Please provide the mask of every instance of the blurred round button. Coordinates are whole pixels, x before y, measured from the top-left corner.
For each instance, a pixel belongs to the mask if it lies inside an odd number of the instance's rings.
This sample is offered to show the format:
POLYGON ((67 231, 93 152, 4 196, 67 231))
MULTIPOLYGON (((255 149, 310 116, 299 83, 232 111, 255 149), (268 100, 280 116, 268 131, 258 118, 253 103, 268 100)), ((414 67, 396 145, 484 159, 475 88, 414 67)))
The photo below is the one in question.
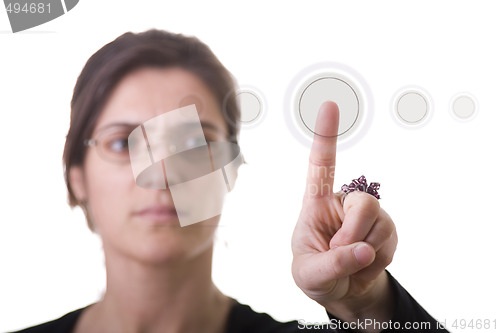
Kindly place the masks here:
POLYGON ((401 96, 398 101, 397 106, 397 112, 399 117, 404 121, 408 123, 418 123, 424 119, 428 111, 428 104, 424 96, 416 92, 408 92, 401 96))
POLYGON ((459 94, 453 99, 451 109, 454 116, 461 120, 467 120, 472 118, 476 114, 477 108, 477 104, 474 98, 467 94, 459 94))
POLYGON ((404 88, 397 93, 394 99, 394 113, 399 123, 409 127, 419 127, 427 122, 430 117, 431 111, 431 101, 426 92, 422 89, 415 87, 411 87, 409 88, 404 88))
POLYGON ((253 86, 240 86, 240 88, 229 91, 226 95, 223 102, 222 109, 223 116, 229 125, 237 127, 248 128, 256 127, 262 122, 265 115, 265 110, 266 108, 265 101, 261 92, 253 86), (233 100, 236 102, 240 112, 240 118, 237 123, 233 120, 234 116, 229 103, 233 100))
POLYGON ((250 124, 258 120, 262 112, 262 102, 258 95, 254 91, 242 90, 237 93, 236 96, 238 102, 240 106, 241 114, 241 122, 245 124, 250 124))

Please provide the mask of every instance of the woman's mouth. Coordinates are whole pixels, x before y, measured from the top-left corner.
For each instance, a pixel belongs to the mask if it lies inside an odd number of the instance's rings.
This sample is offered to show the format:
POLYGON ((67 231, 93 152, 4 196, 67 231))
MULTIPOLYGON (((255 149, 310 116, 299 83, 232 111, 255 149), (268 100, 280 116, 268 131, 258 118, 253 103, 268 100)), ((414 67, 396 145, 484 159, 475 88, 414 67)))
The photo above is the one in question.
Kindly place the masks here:
POLYGON ((133 215, 142 219, 149 221, 154 224, 161 224, 173 222, 178 220, 178 214, 174 206, 153 205, 155 206, 149 206, 140 210, 136 211, 133 215))

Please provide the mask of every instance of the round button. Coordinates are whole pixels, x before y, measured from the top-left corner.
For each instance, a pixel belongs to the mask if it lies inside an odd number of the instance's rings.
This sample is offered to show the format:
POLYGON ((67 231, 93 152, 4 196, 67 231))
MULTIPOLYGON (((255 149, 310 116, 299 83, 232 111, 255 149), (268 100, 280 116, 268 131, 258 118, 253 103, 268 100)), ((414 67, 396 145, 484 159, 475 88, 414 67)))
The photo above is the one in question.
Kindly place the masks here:
POLYGON ((340 113, 338 136, 344 135, 355 125, 360 113, 359 98, 351 84, 342 79, 331 76, 329 77, 320 77, 309 83, 300 96, 298 108, 300 119, 304 126, 312 133, 322 135, 314 131, 317 116, 321 105, 324 101, 331 100, 337 103, 339 107, 340 113))
POLYGON ((326 101, 334 101, 339 107, 339 127, 337 137, 337 149, 340 150, 352 145, 366 133, 373 115, 371 108, 373 104, 370 90, 362 77, 351 68, 343 64, 327 62, 310 66, 301 71, 291 82, 287 90, 285 102, 285 116, 288 126, 295 138, 309 147, 315 135, 321 135, 321 133, 315 133, 316 121, 321 105, 326 101))
POLYGON ((477 104, 474 97, 468 94, 458 94, 452 101, 451 110, 453 115, 460 120, 468 120, 474 117, 477 111, 477 104))
POLYGON ((397 112, 399 117, 404 121, 408 123, 418 123, 424 119, 428 111, 428 104, 425 98, 420 94, 416 92, 408 92, 401 96, 398 101, 397 106, 397 112))
POLYGON ((222 112, 225 119, 229 125, 237 127, 248 128, 254 127, 261 123, 265 115, 265 102, 260 91, 253 87, 247 86, 240 86, 238 89, 234 89, 227 93, 224 99, 222 107, 222 112), (234 99, 238 106, 240 111, 240 118, 237 124, 231 115, 231 111, 228 102, 234 99))
POLYGON ((394 113, 399 123, 406 126, 413 127, 418 127, 424 124, 429 119, 431 112, 431 102, 426 92, 419 88, 412 87, 410 88, 405 88, 396 94, 394 101, 394 113))
POLYGON ((262 101, 255 92, 246 90, 242 90, 237 93, 236 96, 238 102, 240 106, 241 114, 241 122, 245 124, 250 124, 258 120, 262 112, 262 101))

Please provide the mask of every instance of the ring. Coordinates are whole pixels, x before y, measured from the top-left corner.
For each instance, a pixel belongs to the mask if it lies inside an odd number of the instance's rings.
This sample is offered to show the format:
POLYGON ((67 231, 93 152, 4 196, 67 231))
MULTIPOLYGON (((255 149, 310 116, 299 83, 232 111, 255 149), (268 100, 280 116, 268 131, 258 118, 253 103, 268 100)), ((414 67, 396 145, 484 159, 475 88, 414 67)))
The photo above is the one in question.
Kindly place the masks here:
POLYGON ((380 187, 380 183, 376 182, 373 182, 367 185, 366 177, 363 175, 357 179, 354 179, 349 185, 345 184, 341 187, 342 191, 345 193, 342 198, 342 204, 345 197, 350 193, 356 191, 362 191, 367 193, 373 196, 377 199, 380 199, 380 195, 377 193, 380 187))

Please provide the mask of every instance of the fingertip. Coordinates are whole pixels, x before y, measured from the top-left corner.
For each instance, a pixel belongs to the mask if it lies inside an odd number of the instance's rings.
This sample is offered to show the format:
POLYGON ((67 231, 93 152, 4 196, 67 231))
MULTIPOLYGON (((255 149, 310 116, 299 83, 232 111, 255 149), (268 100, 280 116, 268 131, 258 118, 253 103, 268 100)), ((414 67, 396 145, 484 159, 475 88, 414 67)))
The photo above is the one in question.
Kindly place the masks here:
POLYGON ((338 129, 340 113, 338 105, 332 101, 324 101, 320 107, 316 121, 315 128, 315 133, 318 135, 328 137, 335 137, 338 133, 338 129))
POLYGON ((320 110, 322 110, 327 109, 332 111, 330 112, 335 112, 335 110, 338 114, 339 110, 338 105, 334 101, 328 100, 324 102, 323 102, 320 108, 320 110))

